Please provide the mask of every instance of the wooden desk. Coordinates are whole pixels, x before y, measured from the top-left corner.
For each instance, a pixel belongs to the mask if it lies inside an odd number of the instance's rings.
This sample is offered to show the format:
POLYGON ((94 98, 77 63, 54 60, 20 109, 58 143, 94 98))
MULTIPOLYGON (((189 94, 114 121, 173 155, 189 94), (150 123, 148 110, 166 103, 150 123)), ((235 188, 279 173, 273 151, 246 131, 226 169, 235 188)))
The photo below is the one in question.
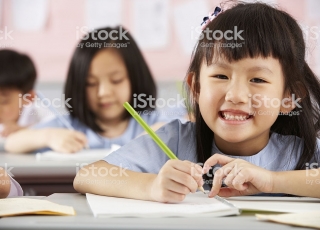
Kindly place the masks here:
POLYGON ((22 187, 24 191, 24 195, 37 196, 47 196, 53 193, 71 193, 76 192, 73 188, 73 180, 79 168, 88 163, 81 161, 38 161, 35 156, 35 154, 18 154, 0 153, 0 166, 11 172, 14 179, 18 181, 22 187))

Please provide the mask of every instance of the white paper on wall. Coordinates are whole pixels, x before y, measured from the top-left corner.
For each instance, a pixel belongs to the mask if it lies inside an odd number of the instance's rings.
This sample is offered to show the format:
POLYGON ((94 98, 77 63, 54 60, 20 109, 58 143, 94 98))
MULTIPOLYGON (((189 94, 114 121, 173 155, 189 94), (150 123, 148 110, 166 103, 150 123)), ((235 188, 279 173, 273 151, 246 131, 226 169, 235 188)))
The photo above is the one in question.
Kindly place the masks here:
POLYGON ((184 52, 189 55, 191 54, 194 47, 201 31, 200 28, 200 24, 202 23, 203 17, 207 16, 211 9, 207 5, 205 0, 191 0, 181 4, 175 7, 173 17, 174 17, 175 31, 174 31, 177 35, 180 43, 184 52))
POLYGON ((103 27, 110 26, 112 27, 117 26, 121 24, 122 16, 121 18, 122 10, 122 1, 120 0, 115 1, 113 0, 87 0, 86 3, 86 25, 89 27, 88 30, 91 30, 103 27))
POLYGON ((320 7, 320 1, 318 0, 307 0, 306 2, 307 10, 306 15, 308 18, 315 19, 320 19, 319 11, 320 7))
POLYGON ((3 7, 2 6, 3 2, 4 1, 0 0, 0 26, 2 26, 3 14, 3 7))
POLYGON ((16 30, 27 31, 38 31, 44 29, 45 26, 48 19, 48 0, 12 0, 11 3, 12 3, 12 7, 13 25, 16 30))
POLYGON ((278 1, 277 3, 277 0, 241 0, 241 1, 249 3, 253 3, 258 2, 269 4, 273 6, 277 5, 278 1))
POLYGON ((136 40, 140 47, 144 49, 159 49, 163 48, 168 44, 169 34, 169 0, 147 0, 149 1, 141 0, 135 0, 133 3, 133 17, 134 29, 133 33, 136 40))

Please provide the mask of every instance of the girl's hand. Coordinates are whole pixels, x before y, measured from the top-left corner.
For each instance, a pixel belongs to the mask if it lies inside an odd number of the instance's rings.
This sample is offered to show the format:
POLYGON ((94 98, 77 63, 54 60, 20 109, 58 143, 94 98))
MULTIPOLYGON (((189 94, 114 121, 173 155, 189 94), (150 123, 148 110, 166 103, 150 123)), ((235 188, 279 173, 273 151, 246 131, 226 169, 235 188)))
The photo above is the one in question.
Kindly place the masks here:
POLYGON ((274 177, 274 172, 269 171, 254 165, 244 160, 231 158, 220 154, 215 154, 207 160, 204 165, 203 170, 203 174, 207 173, 211 167, 219 163, 222 167, 215 172, 211 191, 209 194, 209 198, 218 195, 224 197, 250 195, 262 192, 266 193, 270 193, 273 189, 274 177), (222 181, 223 179, 228 188, 221 188, 222 181))
POLYGON ((166 203, 179 202, 184 200, 187 194, 196 192, 198 187, 203 185, 202 174, 202 167, 196 164, 189 161, 169 160, 161 169, 157 176, 153 180, 151 184, 150 192, 150 196, 152 200, 166 203))
POLYGON ((49 129, 48 145, 51 149, 58 152, 67 153, 74 153, 79 151, 83 149, 87 144, 87 140, 86 136, 82 133, 77 131, 72 130, 62 129, 57 128, 55 129, 49 129))
POLYGON ((8 137, 10 134, 15 132, 21 129, 25 128, 26 127, 22 127, 15 123, 6 123, 8 124, 3 124, 3 129, 1 133, 0 131, 0 136, 4 137, 8 137))

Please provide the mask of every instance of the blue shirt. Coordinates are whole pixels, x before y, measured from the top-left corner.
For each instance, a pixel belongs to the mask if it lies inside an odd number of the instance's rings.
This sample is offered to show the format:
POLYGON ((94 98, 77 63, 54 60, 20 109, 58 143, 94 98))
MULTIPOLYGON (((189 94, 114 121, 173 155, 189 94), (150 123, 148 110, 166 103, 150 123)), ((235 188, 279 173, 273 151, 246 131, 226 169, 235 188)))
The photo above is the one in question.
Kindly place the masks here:
MULTIPOLYGON (((111 148, 111 145, 114 144, 122 146, 139 135, 144 132, 143 128, 132 118, 130 117, 127 129, 125 131, 121 136, 113 138, 107 138, 100 135, 82 123, 77 119, 73 118, 70 116, 63 116, 65 119, 72 126, 74 130, 84 133, 86 135, 90 149, 98 149, 107 148, 107 149, 111 148)), ((162 115, 161 112, 155 111, 146 111, 139 115, 149 124, 147 125, 152 125, 159 122, 168 122, 169 118, 162 115)), ((57 116, 56 118, 50 120, 50 121, 39 123, 31 128, 35 129, 50 128, 66 128, 64 124, 60 120, 57 116)), ((42 152, 50 150, 49 148, 45 148, 35 151, 38 152, 42 152)))
MULTIPOLYGON (((166 155, 151 138, 149 135, 144 135, 134 140, 133 140, 118 150, 112 153, 103 159, 108 163, 122 167, 133 171, 157 174, 165 163, 169 159, 166 155)), ((261 151, 254 155, 250 156, 234 156, 226 155, 230 157, 242 159, 247 161, 262 168, 273 171, 283 171, 294 170, 303 149, 303 143, 300 138, 291 135, 286 136, 275 133, 272 133, 268 143, 261 151)), ((195 133, 195 123, 190 122, 182 123, 178 120, 175 120, 162 127, 156 132, 159 136, 177 156, 181 160, 186 160, 197 163, 195 133)), ((320 155, 318 148, 315 154, 317 160, 312 168, 318 168, 320 165, 319 159, 320 155)), ((212 154, 219 153, 225 155, 216 146, 213 142, 212 150, 212 154)), ((320 146, 320 140, 317 138, 317 145, 320 146)))

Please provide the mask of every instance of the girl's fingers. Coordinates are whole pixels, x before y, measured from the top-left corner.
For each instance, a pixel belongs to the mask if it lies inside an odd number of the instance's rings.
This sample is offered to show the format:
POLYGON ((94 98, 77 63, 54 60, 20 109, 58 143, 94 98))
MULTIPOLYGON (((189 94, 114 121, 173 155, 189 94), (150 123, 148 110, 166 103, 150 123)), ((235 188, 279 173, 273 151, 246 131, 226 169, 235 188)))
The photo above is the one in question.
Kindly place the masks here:
POLYGON ((87 145, 87 138, 83 133, 75 131, 74 133, 77 140, 80 141, 83 145, 83 146, 87 145))
POLYGON ((165 200, 162 202, 169 203, 173 203, 180 202, 184 200, 186 195, 178 193, 168 190, 167 191, 166 189, 165 194, 163 194, 162 200, 165 200))
POLYGON ((224 166, 217 170, 214 174, 212 185, 212 188, 209 194, 209 197, 212 197, 218 194, 218 193, 221 188, 223 178, 225 178, 228 174, 228 173, 232 171, 233 167, 233 164, 231 163, 224 166))
POLYGON ((208 172, 211 168, 213 166, 217 164, 223 165, 227 164, 231 162, 236 159, 234 159, 220 154, 215 153, 217 154, 215 154, 207 160, 204 164, 202 173, 204 174, 208 172))
POLYGON ((202 173, 202 169, 201 166, 198 165, 189 161, 179 161, 173 160, 169 162, 171 163, 173 168, 179 171, 183 172, 188 175, 189 175, 195 180, 199 187, 203 185, 202 173))
POLYGON ((248 175, 244 173, 244 170, 242 173, 241 169, 237 174, 233 179, 233 180, 232 184, 234 188, 240 191, 243 191, 248 188, 247 184, 245 183, 248 182, 248 175))
POLYGON ((188 188, 189 191, 185 191, 184 193, 185 195, 185 192, 191 193, 190 192, 194 193, 197 189, 198 188, 198 184, 194 178, 188 174, 184 172, 177 170, 175 170, 174 173, 170 173, 169 178, 170 179, 177 183, 178 183, 187 188, 188 188))
POLYGON ((231 188, 223 188, 219 191, 218 195, 222 197, 242 196, 251 195, 259 193, 259 189, 258 191, 252 184, 248 183, 249 184, 244 184, 248 187, 243 191, 241 191, 231 188))
POLYGON ((175 182, 177 181, 169 180, 169 182, 167 184, 167 188, 168 190, 178 194, 185 195, 189 194, 191 192, 189 188, 186 186, 182 184, 175 182))
POLYGON ((234 184, 234 179, 237 175, 237 173, 234 167, 230 172, 227 172, 227 175, 224 180, 225 185, 226 185, 230 188, 234 188, 233 182, 234 184))

